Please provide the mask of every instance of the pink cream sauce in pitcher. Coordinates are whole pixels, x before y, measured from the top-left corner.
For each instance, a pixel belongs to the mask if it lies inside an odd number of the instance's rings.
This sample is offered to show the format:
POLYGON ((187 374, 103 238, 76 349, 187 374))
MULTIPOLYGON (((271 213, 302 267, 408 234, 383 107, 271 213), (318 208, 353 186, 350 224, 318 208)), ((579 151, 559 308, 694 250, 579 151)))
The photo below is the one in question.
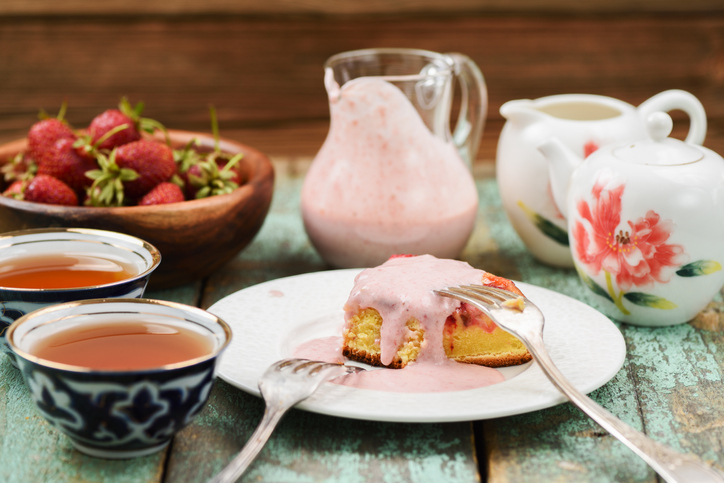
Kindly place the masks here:
POLYGON ((302 214, 306 230, 314 246, 328 263, 337 267, 364 267, 378 265, 395 253, 432 254, 441 258, 455 258, 461 253, 473 229, 478 205, 478 195, 472 176, 452 143, 432 133, 405 94, 396 86, 380 78, 362 77, 347 82, 340 89, 330 69, 326 71, 325 82, 330 99, 331 121, 330 132, 306 176, 301 197, 302 214))

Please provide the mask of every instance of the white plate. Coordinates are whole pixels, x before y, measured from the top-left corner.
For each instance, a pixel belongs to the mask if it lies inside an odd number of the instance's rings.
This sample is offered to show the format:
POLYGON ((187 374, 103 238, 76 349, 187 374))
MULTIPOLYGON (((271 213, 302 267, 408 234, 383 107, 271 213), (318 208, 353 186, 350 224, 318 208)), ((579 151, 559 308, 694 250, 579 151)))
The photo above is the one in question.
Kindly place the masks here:
MULTIPOLYGON (((257 381, 268 366, 280 359, 291 357, 294 348, 304 341, 318 337, 340 335, 343 322, 343 307, 359 269, 312 273, 270 281, 234 293, 217 302, 208 310, 226 321, 233 329, 233 338, 222 359, 218 375, 225 381, 245 391, 258 396, 257 381)), ((324 385, 312 396, 296 407, 323 414, 359 419, 401 422, 443 422, 485 419, 519 414, 553 406, 566 400, 549 382, 536 363, 532 363, 529 368, 502 383, 478 389, 438 393, 398 393, 360 389, 329 383, 324 385)), ((582 392, 589 393, 612 379, 622 366, 625 358, 625 343, 619 330, 609 319, 594 309, 565 295, 521 282, 516 282, 521 291, 540 308, 546 317, 544 338, 552 359, 565 376, 582 392)))

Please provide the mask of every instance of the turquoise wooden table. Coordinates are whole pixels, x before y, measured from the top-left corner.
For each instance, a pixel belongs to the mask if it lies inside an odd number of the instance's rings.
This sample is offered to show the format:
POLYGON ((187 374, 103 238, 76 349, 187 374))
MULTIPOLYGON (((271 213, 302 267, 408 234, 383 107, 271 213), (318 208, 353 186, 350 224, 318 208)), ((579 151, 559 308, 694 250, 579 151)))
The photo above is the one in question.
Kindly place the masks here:
MULTIPOLYGON (((293 410, 287 415, 242 481, 253 482, 492 482, 655 482, 658 478, 641 460, 568 403, 548 409, 500 419, 445 424, 410 424, 357 421, 293 410)), ((224 467, 248 439, 263 413, 263 402, 218 379, 205 409, 162 453, 134 460, 114 461, 88 457, 74 450, 68 439, 46 423, 32 403, 18 371, 3 357, 0 363, 0 482, 204 482, 224 467)), ((650 329, 619 325, 628 347, 624 366, 609 383, 592 393, 593 399, 629 424, 677 450, 694 453, 724 468, 724 335, 719 313, 724 311, 720 302, 715 302, 694 322, 670 328, 650 329)), ((169 290, 147 292, 148 297, 176 301, 205 308, 229 294, 266 280, 328 269, 307 241, 299 212, 299 195, 306 163, 302 160, 275 160, 277 181, 270 215, 255 241, 240 255, 206 280, 169 290)), ((586 293, 572 270, 555 269, 538 264, 528 253, 504 216, 492 170, 478 167, 476 178, 481 198, 477 226, 462 258, 473 265, 501 276, 545 287, 587 302, 586 293)))

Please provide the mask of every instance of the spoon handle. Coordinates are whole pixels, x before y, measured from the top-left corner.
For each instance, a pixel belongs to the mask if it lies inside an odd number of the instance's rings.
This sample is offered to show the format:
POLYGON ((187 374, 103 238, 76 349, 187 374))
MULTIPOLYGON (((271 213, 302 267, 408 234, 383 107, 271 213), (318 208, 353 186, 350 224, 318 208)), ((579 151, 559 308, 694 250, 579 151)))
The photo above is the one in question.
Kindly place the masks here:
POLYGON ((693 455, 683 454, 651 439, 622 421, 575 388, 555 366, 546 349, 543 342, 542 334, 527 333, 523 341, 548 378, 569 400, 603 428, 639 456, 668 483, 698 482, 705 483, 724 483, 724 477, 716 470, 693 455))

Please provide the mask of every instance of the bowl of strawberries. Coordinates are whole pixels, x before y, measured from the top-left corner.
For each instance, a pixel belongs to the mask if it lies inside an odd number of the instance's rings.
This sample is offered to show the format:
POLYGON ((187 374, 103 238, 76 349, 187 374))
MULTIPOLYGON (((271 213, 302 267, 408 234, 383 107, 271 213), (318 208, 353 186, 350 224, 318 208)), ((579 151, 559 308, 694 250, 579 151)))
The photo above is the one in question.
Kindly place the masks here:
POLYGON ((215 116, 212 109, 212 133, 191 132, 166 129, 155 121, 141 117, 142 103, 132 107, 124 98, 117 109, 110 109, 94 118, 86 129, 75 130, 62 120, 64 108, 57 118, 45 118, 33 125, 25 138, 0 146, 0 170, 2 177, 0 203, 0 233, 30 228, 75 227, 95 228, 129 234, 147 241, 159 249, 163 260, 148 284, 152 288, 168 288, 204 278, 238 254, 257 234, 268 212, 273 192, 274 170, 268 157, 254 148, 219 136, 215 116))

